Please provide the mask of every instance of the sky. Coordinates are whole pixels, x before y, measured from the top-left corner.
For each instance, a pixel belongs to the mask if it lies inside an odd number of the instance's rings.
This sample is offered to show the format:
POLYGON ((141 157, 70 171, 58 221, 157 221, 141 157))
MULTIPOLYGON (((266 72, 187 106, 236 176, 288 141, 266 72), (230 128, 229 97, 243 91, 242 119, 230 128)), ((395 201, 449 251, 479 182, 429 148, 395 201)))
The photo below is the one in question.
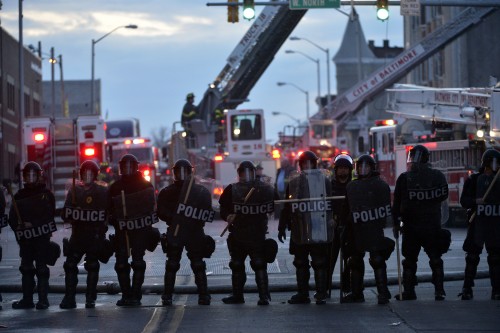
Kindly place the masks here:
MULTIPOLYGON (((179 121, 186 94, 192 92, 196 95, 195 104, 199 102, 207 88, 224 66, 227 58, 253 22, 243 19, 240 11, 240 23, 227 23, 227 10, 225 6, 207 6, 207 0, 23 0, 23 36, 25 45, 41 43, 43 52, 48 54, 53 46, 57 55, 62 55, 64 80, 91 80, 91 43, 119 26, 135 24, 139 29, 118 29, 95 45, 95 78, 101 80, 102 112, 112 119, 135 117, 140 118, 142 136, 150 136, 161 127, 172 129, 173 123, 179 121)), ((309 92, 311 116, 318 110, 314 101, 317 94, 317 64, 301 54, 286 54, 285 50, 299 51, 320 62, 321 95, 327 94, 326 53, 307 42, 287 40, 275 56, 273 61, 249 94, 249 101, 242 104, 238 108, 263 109, 266 114, 266 135, 269 142, 274 143, 285 126, 297 124, 292 118, 306 119, 306 95, 292 85, 277 86, 276 82, 289 82, 309 92), (272 116, 274 110, 291 115, 272 116)), ((330 59, 338 52, 349 16, 334 9, 309 9, 291 35, 307 39, 330 51, 330 59)), ((375 6, 356 6, 366 40, 374 40, 376 46, 382 46, 383 39, 390 39, 390 46, 403 46, 403 24, 398 7, 390 7, 391 18, 383 23, 375 18, 375 6)), ((17 39, 19 35, 18 0, 4 0, 0 15, 2 27, 17 39)), ((336 93, 336 75, 334 62, 330 62, 331 93, 336 93)), ((43 63, 43 80, 51 80, 50 64, 46 59, 43 63)), ((339 9, 345 13, 350 12, 350 6, 343 6, 339 9)), ((265 7, 256 5, 256 16, 265 7)), ((58 67, 54 76, 59 77, 58 67)))

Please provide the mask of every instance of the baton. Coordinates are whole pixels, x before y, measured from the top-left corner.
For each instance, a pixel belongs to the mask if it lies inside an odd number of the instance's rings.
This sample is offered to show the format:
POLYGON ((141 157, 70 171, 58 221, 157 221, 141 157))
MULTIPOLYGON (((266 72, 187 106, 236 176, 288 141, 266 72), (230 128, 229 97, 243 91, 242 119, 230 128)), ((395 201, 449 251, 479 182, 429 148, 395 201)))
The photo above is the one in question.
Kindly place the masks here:
POLYGON ((331 200, 336 200, 345 199, 345 196, 329 196, 331 197, 317 198, 312 198, 294 199, 289 199, 279 200, 275 200, 274 203, 286 203, 299 202, 308 201, 331 200))
MULTIPOLYGON (((255 189, 256 188, 252 187, 247 194, 244 199, 244 203, 246 203, 255 190, 255 189)), ((233 222, 230 222, 224 229, 220 235, 220 237, 224 237, 223 236, 227 231, 229 227, 233 222)))
MULTIPOLYGON (((496 174, 492 182, 488 188, 482 199, 484 201, 487 197, 493 188, 493 186, 498 178, 500 174, 500 170, 499 172, 497 169, 496 174)), ((476 215, 476 211, 475 210, 468 222, 470 223, 474 220, 476 215)))
POLYGON ((339 252, 340 268, 340 277, 339 281, 340 295, 340 303, 343 303, 343 297, 344 299, 343 290, 343 276, 344 272, 343 257, 343 250, 342 237, 341 235, 341 240, 339 252))
MULTIPOLYGON (((194 175, 191 175, 191 176, 184 200, 184 202, 182 203, 186 204, 191 190, 194 179, 194 175)), ((174 233, 174 237, 176 237, 178 233, 180 224, 177 224, 174 233)))
POLYGON ((398 237, 394 240, 396 240, 397 261, 398 282, 399 288, 399 300, 403 300, 402 294, 401 267, 400 247, 399 242, 399 237, 398 237))
MULTIPOLYGON (((122 203, 124 219, 127 215, 126 208, 126 203, 125 194, 124 190, 121 190, 122 203)), ((125 230, 126 247, 127 251, 127 256, 130 257, 131 253, 130 254, 131 250, 130 247, 129 238, 127 230, 125 230)))

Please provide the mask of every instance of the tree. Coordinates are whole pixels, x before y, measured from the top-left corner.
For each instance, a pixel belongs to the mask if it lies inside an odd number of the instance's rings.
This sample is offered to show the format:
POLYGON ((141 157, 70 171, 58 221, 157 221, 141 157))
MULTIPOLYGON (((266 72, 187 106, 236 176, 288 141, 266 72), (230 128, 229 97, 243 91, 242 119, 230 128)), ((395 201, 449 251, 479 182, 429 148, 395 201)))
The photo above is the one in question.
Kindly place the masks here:
POLYGON ((154 146, 161 148, 161 147, 165 147, 170 139, 171 134, 171 130, 167 127, 166 126, 162 126, 158 128, 154 128, 151 132, 151 136, 153 141, 154 146))

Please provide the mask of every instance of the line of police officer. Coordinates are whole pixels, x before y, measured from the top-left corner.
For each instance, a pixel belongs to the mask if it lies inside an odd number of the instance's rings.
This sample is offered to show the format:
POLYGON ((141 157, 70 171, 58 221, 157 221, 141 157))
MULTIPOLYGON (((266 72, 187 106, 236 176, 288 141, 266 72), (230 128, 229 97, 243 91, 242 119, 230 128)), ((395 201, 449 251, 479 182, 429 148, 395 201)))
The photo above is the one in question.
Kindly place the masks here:
MULTIPOLYGON (((443 173, 430 168, 428 150, 419 144, 411 149, 408 158, 408 170, 398 177, 392 209, 389 186, 381 180, 372 157, 368 155, 359 156, 355 167, 358 179, 351 181, 352 159, 346 155, 335 157, 334 180, 318 168, 316 155, 308 150, 299 157, 300 171, 290 177, 278 228, 278 238, 282 243, 286 237, 286 229, 291 230, 290 254, 294 255, 298 291, 288 302, 292 304, 309 303, 309 258, 314 271, 316 293, 314 297, 317 304, 325 304, 333 270, 339 253, 345 268, 341 273, 342 302, 363 302, 364 254, 370 252, 369 262, 374 270, 379 304, 387 304, 391 296, 387 287, 386 261, 394 250, 394 241, 383 236, 383 230, 387 218, 393 214, 395 239, 403 233, 403 291, 401 300, 415 300, 417 258, 421 248, 428 254, 437 301, 445 298, 442 254, 449 250, 450 233, 441 228, 441 202, 448 197, 448 188, 443 173)), ((137 159, 132 155, 124 155, 120 161, 120 179, 108 188, 96 182, 99 168, 93 161, 85 161, 80 168, 81 183, 74 180, 63 210, 63 219, 73 225, 72 237, 64 242, 66 293, 59 307, 66 309, 76 308, 77 263, 85 256, 85 268, 88 272, 85 308, 94 308, 100 261, 106 263, 114 251, 116 256, 115 268, 122 293, 118 306, 140 306, 146 265, 143 258, 146 250, 154 251, 160 239, 166 255, 163 305, 171 305, 176 274, 179 269, 182 250, 186 248, 198 289, 200 305, 210 305, 204 258, 209 258, 215 249, 215 241, 203 232, 204 223, 213 221, 210 193, 202 186, 194 183, 193 166, 186 160, 178 160, 174 166, 174 183, 160 191, 158 202, 158 216, 168 224, 167 233, 161 236, 152 225, 158 221, 154 189, 140 174, 137 159), (117 233, 105 239, 108 221, 117 233)), ((279 197, 273 187, 256 178, 254 164, 244 160, 237 169, 239 181, 226 187, 220 199, 221 217, 228 222, 228 243, 233 292, 222 301, 227 304, 244 303, 243 291, 246 280, 245 259, 250 255, 250 266, 254 271, 259 294, 258 305, 268 305, 271 299, 268 286, 267 264, 276 260, 277 242, 266 238, 268 217, 279 197)), ((60 253, 58 245, 50 241, 51 233, 57 229, 54 222, 55 207, 54 196, 41 182, 42 170, 36 162, 28 162, 23 169, 24 188, 15 194, 9 220, 20 247, 23 298, 12 305, 14 309, 34 308, 33 293, 36 274, 38 296, 37 309, 46 309, 49 305, 47 297, 50 271, 47 265, 54 265, 60 253)), ((468 240, 474 237, 475 248, 464 245, 467 264, 462 299, 471 299, 473 280, 482 246, 486 242, 492 287, 492 299, 500 300, 500 257, 498 231, 499 200, 498 164, 500 152, 489 149, 482 157, 482 175, 469 179, 462 198, 462 204, 471 198, 475 209, 475 219, 469 230, 468 240)))

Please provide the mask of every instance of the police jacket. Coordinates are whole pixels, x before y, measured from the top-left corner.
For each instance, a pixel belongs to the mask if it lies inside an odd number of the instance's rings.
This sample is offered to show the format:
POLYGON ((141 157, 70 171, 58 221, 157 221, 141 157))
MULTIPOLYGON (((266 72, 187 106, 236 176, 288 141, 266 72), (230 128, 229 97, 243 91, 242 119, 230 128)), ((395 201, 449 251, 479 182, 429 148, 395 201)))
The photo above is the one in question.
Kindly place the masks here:
POLYGON ((176 221, 183 222, 183 227, 194 228, 203 228, 206 221, 213 221, 214 213, 212 209, 210 192, 204 187, 198 184, 192 184, 191 190, 186 202, 183 191, 186 185, 184 181, 175 181, 174 183, 161 190, 158 197, 158 217, 162 220, 166 222, 168 226, 172 226, 176 221))
POLYGON ((482 173, 473 174, 465 181, 460 199, 460 203, 464 209, 476 210, 476 188, 477 180, 482 173))
POLYGON ((443 173, 438 170, 432 169, 426 163, 411 171, 403 173, 397 178, 394 195, 393 214, 394 222, 401 218, 405 226, 436 227, 440 227, 441 223, 441 202, 448 198, 448 185, 443 173))
MULTIPOLYGON (((15 194, 13 199, 15 200, 23 222, 28 222, 35 226, 42 225, 54 221, 55 213, 55 199, 53 193, 47 188, 45 184, 38 184, 34 185, 28 185, 20 190, 15 194)), ((20 222, 13 205, 9 213, 9 224, 13 230, 17 229, 20 222)))
MULTIPOLYGON (((154 190, 153 185, 149 181, 145 180, 140 172, 136 172, 135 174, 128 176, 123 176, 109 187, 108 194, 108 199, 107 206, 109 214, 109 221, 117 230, 117 216, 114 216, 116 209, 113 199, 117 197, 117 196, 121 196, 121 192, 124 191, 125 195, 132 194, 148 189, 154 190)), ((153 213, 155 209, 155 202, 147 202, 143 208, 150 210, 149 213, 153 213)), ((127 213, 129 214, 134 213, 129 211, 127 213)))

